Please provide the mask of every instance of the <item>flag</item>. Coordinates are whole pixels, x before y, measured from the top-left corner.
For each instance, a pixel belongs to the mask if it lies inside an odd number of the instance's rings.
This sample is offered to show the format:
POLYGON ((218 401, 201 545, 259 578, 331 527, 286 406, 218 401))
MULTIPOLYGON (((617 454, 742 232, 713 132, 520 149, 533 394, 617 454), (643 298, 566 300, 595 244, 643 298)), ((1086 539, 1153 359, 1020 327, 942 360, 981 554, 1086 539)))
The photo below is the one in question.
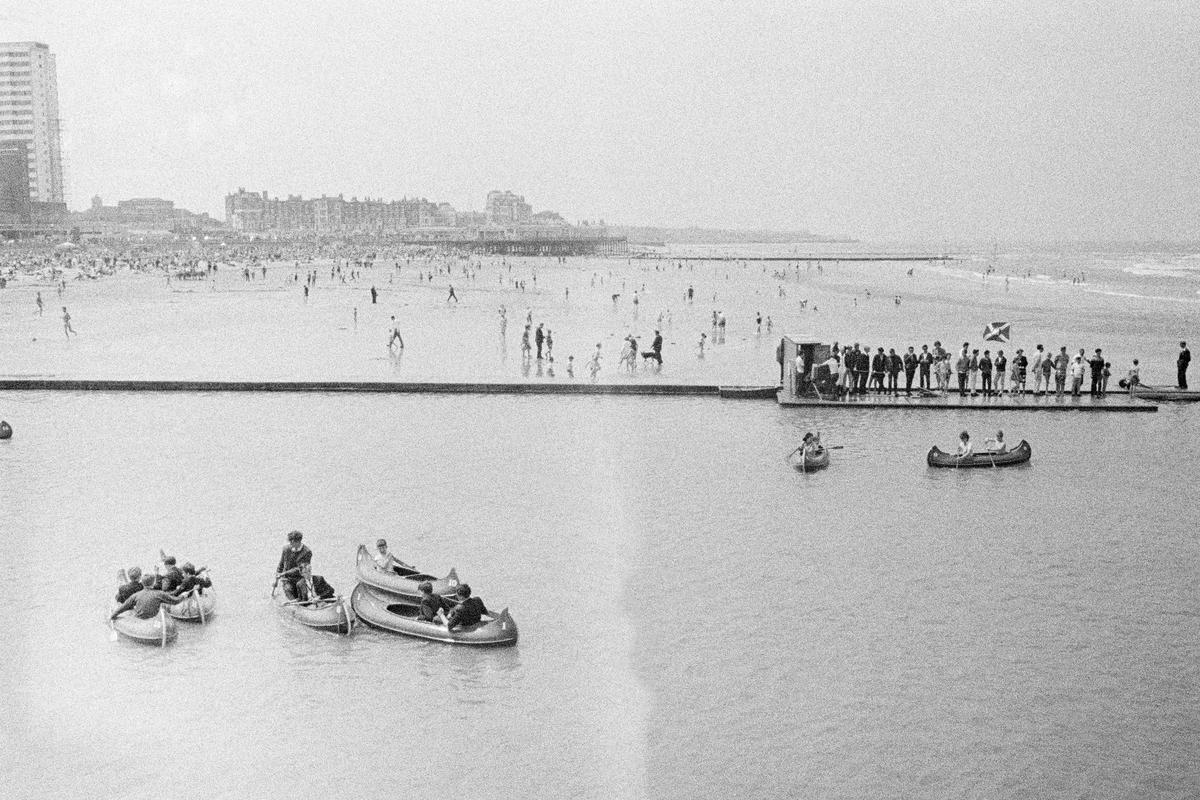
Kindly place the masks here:
POLYGON ((984 340, 1005 343, 1009 342, 1011 338, 1011 324, 1007 322, 992 322, 985 327, 984 334, 984 340))

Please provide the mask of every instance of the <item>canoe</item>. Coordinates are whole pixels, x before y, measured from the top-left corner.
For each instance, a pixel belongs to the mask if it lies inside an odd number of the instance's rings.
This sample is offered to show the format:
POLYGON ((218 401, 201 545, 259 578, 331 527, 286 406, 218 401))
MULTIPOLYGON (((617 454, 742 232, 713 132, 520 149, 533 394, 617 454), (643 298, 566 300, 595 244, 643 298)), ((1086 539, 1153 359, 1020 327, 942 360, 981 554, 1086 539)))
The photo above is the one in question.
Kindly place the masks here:
POLYGON ((0 420, 0 439, 11 439, 13 432, 12 427, 6 421, 0 420))
POLYGON ((1200 402, 1200 391, 1181 390, 1169 387, 1159 387, 1144 385, 1139 385, 1134 387, 1132 394, 1135 398, 1152 401, 1185 402, 1200 402))
POLYGON ((391 571, 379 568, 365 546, 360 545, 356 556, 356 568, 359 581, 373 587, 393 594, 417 600, 422 596, 417 587, 424 581, 431 582, 433 594, 444 595, 453 594, 460 582, 453 567, 443 579, 415 570, 411 570, 398 567, 391 571))
POLYGON ((166 606, 167 612, 171 617, 182 621, 205 623, 212 617, 215 609, 215 600, 211 591, 205 594, 199 594, 197 590, 193 589, 192 593, 182 601, 172 606, 166 606))
POLYGON ((1014 448, 1000 454, 977 453, 961 458, 953 454, 941 451, 936 445, 931 448, 927 456, 927 464, 932 467, 948 467, 952 468, 971 467, 995 467, 1015 465, 1028 462, 1031 457, 1031 448, 1027 441, 1023 440, 1014 448))
POLYGON ((344 635, 348 635, 352 633, 357 621, 351 606, 340 594, 329 600, 310 602, 289 601, 282 593, 275 597, 279 609, 300 623, 312 628, 344 635))
POLYGON ((719 397, 730 399, 775 399, 779 388, 775 386, 718 386, 719 397))
POLYGON ((112 628, 118 633, 133 641, 161 646, 165 646, 177 638, 177 626, 175 620, 167 615, 165 605, 160 608, 159 614, 150 619, 142 619, 134 616, 132 611, 128 611, 111 621, 112 628))
POLYGON ((485 616, 481 622, 475 625, 448 630, 444 624, 417 619, 418 605, 359 582, 351 595, 351 604, 359 619, 373 627, 408 636, 447 643, 480 646, 508 646, 517 644, 518 634, 517 626, 506 608, 494 616, 485 616))
POLYGON ((814 455, 808 455, 804 449, 800 449, 792 459, 792 465, 797 471, 804 472, 812 471, 822 469, 828 466, 830 462, 830 454, 828 449, 821 447, 814 455))

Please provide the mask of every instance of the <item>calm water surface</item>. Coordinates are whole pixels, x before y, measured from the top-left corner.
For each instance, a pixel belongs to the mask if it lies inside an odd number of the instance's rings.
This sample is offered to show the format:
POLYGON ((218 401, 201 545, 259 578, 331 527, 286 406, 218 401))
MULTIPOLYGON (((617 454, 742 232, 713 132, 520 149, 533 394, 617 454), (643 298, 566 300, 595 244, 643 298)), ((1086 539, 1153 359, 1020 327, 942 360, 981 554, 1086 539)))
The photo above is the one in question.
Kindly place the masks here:
POLYGON ((87 395, 23 393, 0 398, 20 424, 13 440, 0 443, 0 622, 8 640, 0 655, 0 691, 7 701, 0 756, 8 797, 125 796, 131 787, 182 783, 212 798, 281 795, 372 796, 413 786, 461 797, 1194 797, 1200 794, 1199 558, 1193 490, 1200 475, 1194 408, 1165 408, 1157 414, 797 412, 762 403, 693 399, 359 396, 87 395), (354 547, 384 535, 406 559, 437 573, 454 565, 493 609, 509 605, 522 633, 517 648, 478 652, 363 630, 348 640, 316 633, 277 616, 267 596, 285 532, 303 529, 320 571, 343 593, 352 588, 354 547), (104 611, 120 566, 151 565, 160 548, 213 569, 219 613, 207 628, 181 626, 179 642, 164 651, 109 640, 104 611), (963 426, 979 436, 998 427, 1035 447, 1028 467, 970 472, 929 470, 923 456, 934 441, 946 448, 963 426), (798 475, 781 462, 807 428, 844 447, 823 474, 798 475))

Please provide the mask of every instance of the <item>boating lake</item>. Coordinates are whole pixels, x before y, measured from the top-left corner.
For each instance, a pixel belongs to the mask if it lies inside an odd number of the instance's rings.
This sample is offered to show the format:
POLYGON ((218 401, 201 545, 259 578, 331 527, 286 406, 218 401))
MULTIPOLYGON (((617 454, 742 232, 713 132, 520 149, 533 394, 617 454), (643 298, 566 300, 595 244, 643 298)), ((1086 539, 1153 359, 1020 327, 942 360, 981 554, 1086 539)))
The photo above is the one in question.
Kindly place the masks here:
MULTIPOLYGON (((362 796, 412 787, 462 798, 942 797, 1187 798, 1200 795, 1200 578, 1194 490, 1200 477, 1196 405, 1164 406, 1155 414, 780 409, 774 402, 669 397, 0 393, 0 415, 14 424, 14 439, 0 443, 0 612, 0 689, 8 715, 0 731, 0 768, 10 797, 121 796, 148 786, 177 785, 211 797, 362 796), (508 605, 521 630, 517 648, 478 651, 361 630, 348 639, 313 632, 277 614, 268 594, 286 531, 303 530, 317 569, 345 594, 353 587, 355 546, 384 536, 400 556, 438 574, 453 565, 495 611, 508 605), (152 565, 160 548, 213 570, 218 613, 207 628, 180 625, 179 641, 165 650, 109 640, 105 609, 120 567, 152 565), (1028 466, 960 472, 926 467, 928 446, 950 447, 964 427, 978 439, 999 429, 1034 446, 1028 466), (800 476, 782 462, 807 429, 838 446, 828 471, 800 476)), ((1105 347, 1117 378, 1139 356, 1147 383, 1171 383, 1177 343, 1197 320, 1197 260, 1189 254, 1006 255, 993 260, 1013 277, 981 277, 987 257, 944 266, 828 266, 778 281, 758 265, 703 264, 671 272, 635 262, 518 263, 514 275, 537 265, 539 290, 517 293, 486 266, 461 308, 445 306, 445 282, 390 284, 380 305, 349 314, 369 286, 316 288, 308 305, 275 274, 259 288, 226 271, 213 289, 129 274, 70 285, 62 302, 44 285, 47 316, 32 317, 34 284, 0 291, 0 372, 82 378, 521 380, 517 344, 527 304, 555 330, 556 350, 582 361, 598 339, 606 343, 602 381, 769 383, 777 376, 773 353, 779 332, 891 346, 977 339, 986 321, 1012 320, 1016 346, 1105 347), (613 348, 627 330, 643 336, 664 305, 673 311, 663 374, 617 375, 613 348), (698 359, 691 345, 716 307, 729 314, 729 342, 698 359), (403 360, 388 360, 382 343, 387 315, 401 310, 411 333, 403 360), (616 281, 647 283, 640 317, 609 298, 616 281), (67 342, 52 309, 67 303, 80 336, 67 342), (508 357, 498 345, 496 307, 509 305, 508 357), (774 335, 757 335, 749 321, 756 309, 775 318, 774 335), (698 290, 693 307, 677 302, 689 282, 698 290)))
POLYGON ((1200 553, 1193 495, 1200 468, 1194 449, 1194 406, 1137 414, 823 411, 809 416, 765 402, 688 398, 25 394, 5 397, 22 422, 0 453, 6 535, 0 538, 0 621, 10 640, 0 656, 0 687, 9 710, 0 757, 15 797, 116 796, 135 786, 177 784, 217 798, 297 793, 355 796, 413 784, 461 797, 909 796, 1188 797, 1200 791, 1195 764, 1200 553), (352 587, 354 547, 384 535, 403 556, 436 573, 455 565, 492 609, 510 606, 522 633, 517 648, 472 651, 363 629, 348 639, 313 632, 277 615, 268 598, 275 560, 290 528, 304 530, 319 572, 345 593, 352 587), (110 641, 103 610, 119 565, 150 565, 159 547, 212 569, 219 613, 207 628, 181 625, 179 641, 167 650, 110 641), (926 468, 924 452, 965 426, 980 434, 998 425, 1035 445, 1027 467, 959 472, 926 468), (800 476, 781 461, 807 428, 842 446, 826 472, 800 476))

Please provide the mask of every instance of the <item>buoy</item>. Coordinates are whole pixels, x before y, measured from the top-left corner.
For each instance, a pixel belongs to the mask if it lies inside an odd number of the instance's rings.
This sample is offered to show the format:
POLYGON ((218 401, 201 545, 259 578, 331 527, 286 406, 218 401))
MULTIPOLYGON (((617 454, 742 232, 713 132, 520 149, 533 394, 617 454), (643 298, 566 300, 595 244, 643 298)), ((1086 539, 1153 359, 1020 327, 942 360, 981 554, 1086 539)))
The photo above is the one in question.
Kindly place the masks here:
POLYGON ((0 420, 0 439, 7 439, 11 438, 13 432, 11 426, 6 421, 0 420))

